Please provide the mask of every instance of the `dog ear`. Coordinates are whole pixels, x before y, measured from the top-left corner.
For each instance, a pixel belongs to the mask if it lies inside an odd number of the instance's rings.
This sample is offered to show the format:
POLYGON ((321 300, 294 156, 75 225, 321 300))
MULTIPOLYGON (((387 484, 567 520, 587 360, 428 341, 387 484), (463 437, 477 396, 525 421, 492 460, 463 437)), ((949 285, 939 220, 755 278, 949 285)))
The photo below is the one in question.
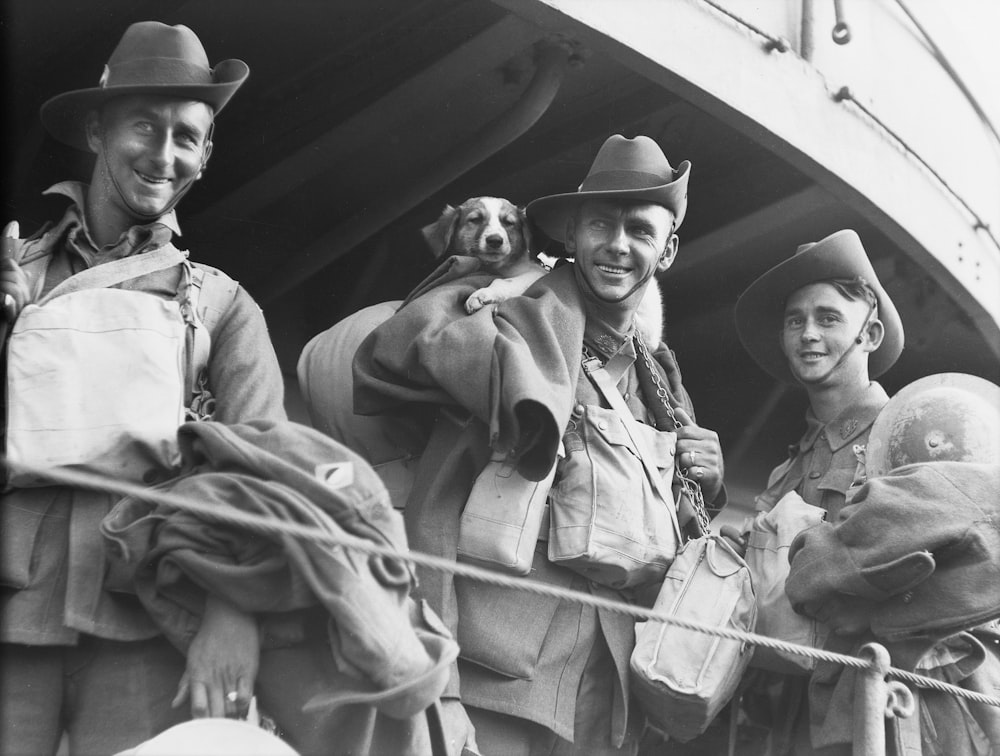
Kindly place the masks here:
POLYGON ((517 210, 521 228, 522 235, 527 249, 531 258, 537 258, 539 254, 545 251, 548 246, 550 240, 541 229, 534 225, 527 215, 525 207, 518 207, 517 210))
POLYGON ((446 205, 440 217, 433 223, 420 229, 435 258, 439 258, 447 251, 454 233, 459 214, 457 209, 450 205, 446 205))

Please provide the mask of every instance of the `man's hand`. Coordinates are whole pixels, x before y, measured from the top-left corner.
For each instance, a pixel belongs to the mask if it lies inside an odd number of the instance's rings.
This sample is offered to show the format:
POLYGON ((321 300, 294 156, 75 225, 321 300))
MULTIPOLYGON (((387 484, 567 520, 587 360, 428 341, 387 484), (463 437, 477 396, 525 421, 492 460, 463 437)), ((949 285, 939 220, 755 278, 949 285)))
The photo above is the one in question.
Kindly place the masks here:
POLYGON ((475 737, 475 729, 459 699, 453 698, 441 698, 441 704, 442 724, 447 742, 447 750, 448 756, 461 756, 465 754, 478 754, 479 750, 475 737))
POLYGON ((878 608, 878 603, 870 599, 837 593, 827 596, 820 600, 810 601, 794 606, 795 611, 827 625, 833 634, 844 636, 854 636, 869 630, 871 626, 871 617, 878 608))
POLYGON ((192 718, 213 717, 244 718, 248 711, 258 670, 260 642, 256 618, 243 612, 220 599, 210 596, 206 600, 205 611, 201 625, 188 651, 187 667, 172 705, 177 707, 190 697, 192 718))
POLYGON ((677 431, 676 460, 681 469, 687 472, 692 479, 700 483, 706 504, 710 504, 716 497, 721 489, 724 472, 724 465, 720 442, 715 432, 697 425, 682 408, 676 408, 674 412, 677 419, 682 425, 677 431))
POLYGON ((27 278, 20 266, 14 261, 14 253, 18 243, 19 229, 19 224, 15 221, 7 224, 0 238, 0 314, 7 323, 13 322, 30 298, 30 292, 27 278))
POLYGON ((724 538, 739 556, 745 557, 748 544, 747 533, 742 533, 737 527, 730 525, 722 525, 719 530, 719 535, 724 538))

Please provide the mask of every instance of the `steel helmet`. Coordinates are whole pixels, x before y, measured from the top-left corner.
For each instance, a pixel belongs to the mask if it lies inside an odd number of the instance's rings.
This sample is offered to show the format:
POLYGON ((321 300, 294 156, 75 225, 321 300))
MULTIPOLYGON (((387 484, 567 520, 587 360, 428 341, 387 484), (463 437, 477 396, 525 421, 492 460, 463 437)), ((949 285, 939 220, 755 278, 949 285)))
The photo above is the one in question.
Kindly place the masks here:
POLYGON ((872 427, 865 454, 867 478, 881 476, 898 467, 919 462, 952 461, 1000 464, 1000 387, 982 378, 960 373, 941 373, 919 379, 899 390, 881 411, 872 427))

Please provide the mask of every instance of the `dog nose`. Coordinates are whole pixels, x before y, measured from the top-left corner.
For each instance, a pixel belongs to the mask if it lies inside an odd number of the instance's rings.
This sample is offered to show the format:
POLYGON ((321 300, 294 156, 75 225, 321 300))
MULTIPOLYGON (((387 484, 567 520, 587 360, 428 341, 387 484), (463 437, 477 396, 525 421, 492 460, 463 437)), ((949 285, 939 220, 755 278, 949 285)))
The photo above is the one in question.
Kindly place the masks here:
POLYGON ((504 241, 502 236, 498 234, 492 234, 487 236, 485 240, 487 245, 491 248, 498 248, 502 246, 504 241))

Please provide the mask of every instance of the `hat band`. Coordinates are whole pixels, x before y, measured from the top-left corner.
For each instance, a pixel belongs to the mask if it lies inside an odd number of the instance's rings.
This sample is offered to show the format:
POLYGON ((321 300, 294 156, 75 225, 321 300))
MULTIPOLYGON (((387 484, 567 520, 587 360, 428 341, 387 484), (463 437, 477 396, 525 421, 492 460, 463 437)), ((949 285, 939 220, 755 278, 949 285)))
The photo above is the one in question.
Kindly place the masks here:
POLYGON ((668 178, 657 174, 627 170, 613 170, 595 173, 588 176, 580 187, 580 191, 590 192, 595 191, 612 191, 649 189, 662 186, 674 180, 672 176, 668 178))
POLYGON ((183 59, 167 58, 148 58, 108 66, 106 77, 102 77, 101 88, 137 86, 197 86, 214 84, 211 69, 191 63, 183 59))

